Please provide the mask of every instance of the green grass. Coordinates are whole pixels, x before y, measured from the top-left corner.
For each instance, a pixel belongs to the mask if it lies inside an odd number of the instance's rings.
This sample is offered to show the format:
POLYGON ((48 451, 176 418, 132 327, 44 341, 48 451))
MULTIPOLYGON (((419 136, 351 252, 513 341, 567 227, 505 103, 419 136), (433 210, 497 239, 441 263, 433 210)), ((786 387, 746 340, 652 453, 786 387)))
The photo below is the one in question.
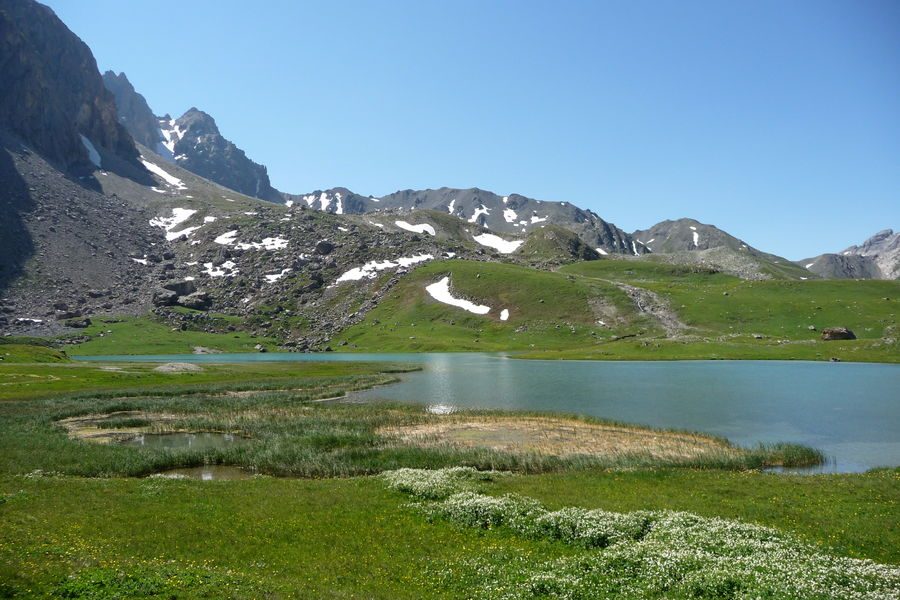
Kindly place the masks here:
POLYGON ((7 344, 0 344, 0 365, 12 363, 50 363, 65 362, 69 360, 65 352, 48 347, 30 344, 7 344))
POLYGON ((659 470, 611 473, 561 473, 497 479, 492 494, 514 492, 536 498, 551 508, 577 506, 623 512, 638 510, 683 510, 710 517, 717 516, 746 520, 792 532, 837 554, 896 564, 900 563, 900 469, 874 471, 864 475, 788 475, 751 472, 742 473, 686 470, 659 470))
MULTIPOLYGON (((358 363, 259 364, 247 365, 203 365, 203 373, 162 374, 152 370, 153 365, 119 364, 127 372, 106 371, 101 364, 0 364, 0 379, 9 383, 11 374, 53 374, 66 382, 36 390, 26 383, 12 385, 0 407, 0 597, 136 597, 465 598, 466 589, 446 584, 449 572, 471 559, 494 563, 506 554, 539 562, 574 556, 580 550, 558 542, 523 538, 507 531, 466 529, 443 521, 429 522, 408 506, 408 499, 375 478, 285 479, 262 477, 244 481, 211 482, 107 477, 116 474, 144 474, 169 467, 216 463, 253 466, 264 472, 316 476, 374 472, 401 466, 434 467, 463 464, 523 471, 550 470, 548 474, 502 477, 480 489, 494 495, 512 492, 535 497, 549 507, 576 506, 614 510, 673 509, 746 520, 792 533, 832 553, 900 564, 900 472, 885 470, 864 475, 788 476, 711 469, 599 470, 582 461, 557 461, 480 451, 385 447, 375 431, 380 425, 436 419, 411 406, 317 403, 310 400, 391 380, 398 367, 358 363), (72 441, 54 422, 63 417, 125 410, 179 415, 174 428, 239 431, 250 435, 250 443, 222 450, 174 451, 72 441), (83 479, 73 474, 108 476, 83 479), (60 375, 79 373, 69 382, 60 375)), ((120 416, 103 425, 143 426, 148 417, 120 416)))
MULTIPOLYGON (((378 598, 463 598, 466 592, 439 585, 446 566, 472 559, 489 560, 502 553, 527 556, 536 562, 571 555, 575 550, 560 543, 526 539, 502 530, 470 530, 441 521, 429 522, 406 506, 407 498, 373 478, 310 480, 261 479, 227 482, 116 479, 108 480, 46 477, 0 477, 0 587, 7 595, 50 596, 66 587, 86 593, 110 593, 138 585, 180 597, 197 597, 210 581, 226 583, 214 595, 221 597, 378 598)), ((894 564, 900 562, 897 472, 884 472, 858 476, 792 477, 736 473, 663 471, 647 473, 585 473, 502 478, 483 487, 490 493, 513 491, 533 495, 550 507, 571 505, 622 510, 669 508, 740 519, 773 526, 840 555, 863 556, 894 564)))
POLYGON ((199 346, 223 352, 254 352, 254 346, 258 343, 271 348, 277 345, 272 338, 256 337, 240 331, 224 333, 212 333, 189 330, 184 331, 174 330, 171 325, 159 321, 152 317, 122 317, 114 319, 97 318, 91 326, 83 330, 78 334, 90 336, 91 340, 70 347, 69 354, 87 356, 125 354, 191 354, 195 346, 199 346))
POLYGON ((858 338, 872 340, 882 338, 886 331, 896 331, 900 309, 900 281, 843 281, 835 280, 785 281, 781 280, 747 281, 719 274, 688 273, 683 275, 683 267, 624 261, 603 260, 564 266, 563 271, 591 278, 608 279, 632 283, 658 293, 669 300, 671 306, 685 323, 705 335, 750 335, 757 333, 781 339, 815 341, 820 339, 822 328, 840 326, 847 327, 854 331, 858 338))
POLYGON ((343 350, 386 351, 526 351, 529 357, 572 359, 647 360, 740 359, 827 360, 834 358, 852 361, 900 362, 900 281, 746 281, 697 266, 671 265, 651 260, 606 259, 569 264, 554 273, 505 264, 444 261, 424 265, 402 280, 361 323, 351 327, 335 338, 350 343, 343 350), (639 312, 617 283, 638 286, 658 294, 688 327, 677 339, 666 338, 657 321, 639 312), (436 302, 425 293, 425 286, 450 273, 453 293, 493 308, 486 316, 479 316, 436 302), (859 340, 822 342, 821 330, 835 325, 851 328, 859 340), (510 319, 503 323, 498 317, 504 307, 510 311, 510 319))
POLYGON ((649 325, 646 320, 636 315, 627 296, 620 290, 610 284, 512 265, 453 260, 433 262, 418 268, 396 285, 363 322, 347 329, 334 339, 349 341, 349 349, 376 351, 469 351, 559 349, 582 346, 591 343, 598 334, 606 335, 634 333, 649 325), (426 293, 425 287, 449 274, 453 294, 491 307, 491 312, 482 317, 436 301, 426 293), (618 317, 614 330, 602 328, 595 322, 601 317, 613 322, 618 317), (500 321, 499 316, 502 309, 510 310, 509 321, 500 321), (592 303, 603 305, 592 309, 592 303))
POLYGON ((58 364, 31 363, 7 364, 0 363, 0 400, 43 398, 78 392, 88 392, 101 396, 110 391, 133 394, 166 393, 182 393, 186 391, 221 388, 236 389, 263 387, 273 388, 288 387, 303 379, 361 375, 392 369, 386 365, 373 366, 361 363, 282 363, 203 364, 200 372, 164 373, 154 370, 160 365, 147 363, 123 363, 118 365, 93 362, 66 362, 58 364))

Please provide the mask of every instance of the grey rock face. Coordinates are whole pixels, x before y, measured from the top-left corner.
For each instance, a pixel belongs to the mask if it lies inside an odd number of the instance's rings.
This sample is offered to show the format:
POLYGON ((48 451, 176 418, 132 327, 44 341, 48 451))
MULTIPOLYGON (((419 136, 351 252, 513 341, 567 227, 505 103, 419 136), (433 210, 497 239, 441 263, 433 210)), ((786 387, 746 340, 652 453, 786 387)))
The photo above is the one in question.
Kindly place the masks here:
POLYGON ((900 234, 888 229, 879 232, 859 245, 852 246, 839 253, 822 255, 796 262, 811 272, 825 278, 884 279, 900 279, 900 234))
POLYGON ((158 148, 163 139, 158 120, 151 110, 144 97, 136 91, 124 72, 117 74, 112 71, 106 71, 103 75, 103 82, 106 88, 113 94, 120 122, 137 142, 149 148, 158 148))
POLYGON ((0 126, 14 134, 44 157, 63 168, 91 164, 91 156, 80 136, 85 136, 96 149, 103 149, 137 168, 137 152, 130 136, 119 122, 113 97, 104 86, 90 49, 58 19, 51 9, 31 0, 4 0, 0 7, 0 126))

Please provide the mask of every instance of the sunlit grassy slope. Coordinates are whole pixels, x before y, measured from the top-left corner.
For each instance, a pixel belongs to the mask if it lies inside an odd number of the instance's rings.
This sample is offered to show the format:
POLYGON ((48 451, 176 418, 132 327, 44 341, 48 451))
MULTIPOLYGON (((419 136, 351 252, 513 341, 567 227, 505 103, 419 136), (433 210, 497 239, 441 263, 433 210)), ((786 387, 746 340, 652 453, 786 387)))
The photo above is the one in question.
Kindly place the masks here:
POLYGON ((443 261, 420 267, 387 294, 363 322, 344 331, 337 339, 348 342, 348 349, 379 351, 525 350, 559 358, 682 359, 830 359, 900 362, 897 319, 900 281, 798 281, 784 280, 748 281, 700 268, 645 261, 609 259, 574 263, 554 273, 505 264, 443 261), (658 321, 641 312, 620 287, 625 283, 656 293, 687 327, 676 339, 666 339, 658 321), (480 316, 432 299, 424 288, 443 277, 450 276, 453 295, 492 307, 488 315, 480 316), (859 340, 822 342, 821 329, 828 327, 849 327, 859 340), (509 309, 509 321, 499 320, 502 309, 509 309))

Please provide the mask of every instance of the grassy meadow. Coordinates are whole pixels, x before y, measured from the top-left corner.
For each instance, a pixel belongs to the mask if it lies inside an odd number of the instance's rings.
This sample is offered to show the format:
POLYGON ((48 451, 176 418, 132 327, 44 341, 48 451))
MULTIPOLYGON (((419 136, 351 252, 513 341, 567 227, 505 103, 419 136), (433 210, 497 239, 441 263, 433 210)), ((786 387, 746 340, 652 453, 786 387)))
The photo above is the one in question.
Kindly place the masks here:
MULTIPOLYGON (((715 437, 554 415, 477 411, 435 416, 414 405, 319 401, 394 380, 410 367, 380 363, 266 363, 200 366, 201 370, 158 370, 159 364, 71 363, 63 359, 54 363, 0 363, 3 394, 0 404, 0 597, 145 598, 423 598, 514 597, 556 597, 535 588, 523 595, 521 583, 537 576, 526 565, 571 564, 603 556, 562 539, 525 535, 503 526, 472 528, 442 517, 427 517, 376 474, 408 467, 438 469, 462 465, 510 475, 486 478, 477 484, 478 493, 500 498, 512 493, 544 503, 548 510, 565 507, 624 512, 674 510, 772 527, 834 557, 868 558, 886 564, 899 564, 898 470, 856 475, 816 476, 773 475, 757 470, 767 464, 811 464, 822 458, 812 449, 779 445, 741 450, 715 437), (118 444, 116 434, 218 431, 240 437, 245 443, 219 447, 169 449, 118 444), (153 473, 204 465, 234 465, 255 476, 244 480, 206 481, 160 477, 153 473), (518 594, 502 596, 474 581, 472 568, 481 569, 518 594), (510 431, 572 431, 534 441, 506 436, 510 431), (80 424, 77 428, 64 428, 67 418, 80 424)), ((734 591, 703 584, 709 598, 732 598, 734 591)), ((680 597, 667 593, 639 597, 680 597)))

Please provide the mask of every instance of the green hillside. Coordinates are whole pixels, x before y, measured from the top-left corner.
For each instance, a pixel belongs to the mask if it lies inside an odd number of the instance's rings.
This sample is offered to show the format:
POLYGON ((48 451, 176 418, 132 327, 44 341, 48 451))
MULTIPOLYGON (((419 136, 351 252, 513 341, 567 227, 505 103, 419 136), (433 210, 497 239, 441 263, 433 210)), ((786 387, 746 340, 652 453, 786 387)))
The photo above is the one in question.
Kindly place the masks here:
POLYGON ((431 351, 560 349, 590 345, 596 338, 635 334, 653 326, 651 321, 638 315, 625 293, 612 284, 559 273, 540 271, 515 265, 452 260, 431 263, 417 269, 393 288, 363 322, 347 329, 337 339, 350 343, 350 348, 374 351, 431 351), (434 300, 425 290, 426 286, 450 275, 453 297, 462 297, 492 308, 488 315, 477 315, 434 300), (500 314, 503 309, 510 311, 508 321, 500 321, 500 314), (604 321, 609 327, 598 324, 598 320, 604 321))
POLYGON ((374 351, 419 351, 526 350, 543 357, 627 359, 789 359, 900 362, 897 317, 900 283, 889 281, 747 281, 697 266, 673 265, 652 261, 607 259, 569 264, 554 273, 505 264, 452 261, 435 262, 419 268, 393 288, 363 322, 349 328, 336 337, 342 349, 374 351), (487 315, 477 315, 432 299, 424 288, 449 274, 453 294, 492 308, 487 315), (655 295, 683 327, 667 333, 659 319, 637 307, 643 300, 631 300, 624 290, 630 286, 655 295), (859 340, 822 342, 821 331, 827 327, 849 327, 859 340), (499 320, 500 310, 509 309, 509 321, 499 320))

